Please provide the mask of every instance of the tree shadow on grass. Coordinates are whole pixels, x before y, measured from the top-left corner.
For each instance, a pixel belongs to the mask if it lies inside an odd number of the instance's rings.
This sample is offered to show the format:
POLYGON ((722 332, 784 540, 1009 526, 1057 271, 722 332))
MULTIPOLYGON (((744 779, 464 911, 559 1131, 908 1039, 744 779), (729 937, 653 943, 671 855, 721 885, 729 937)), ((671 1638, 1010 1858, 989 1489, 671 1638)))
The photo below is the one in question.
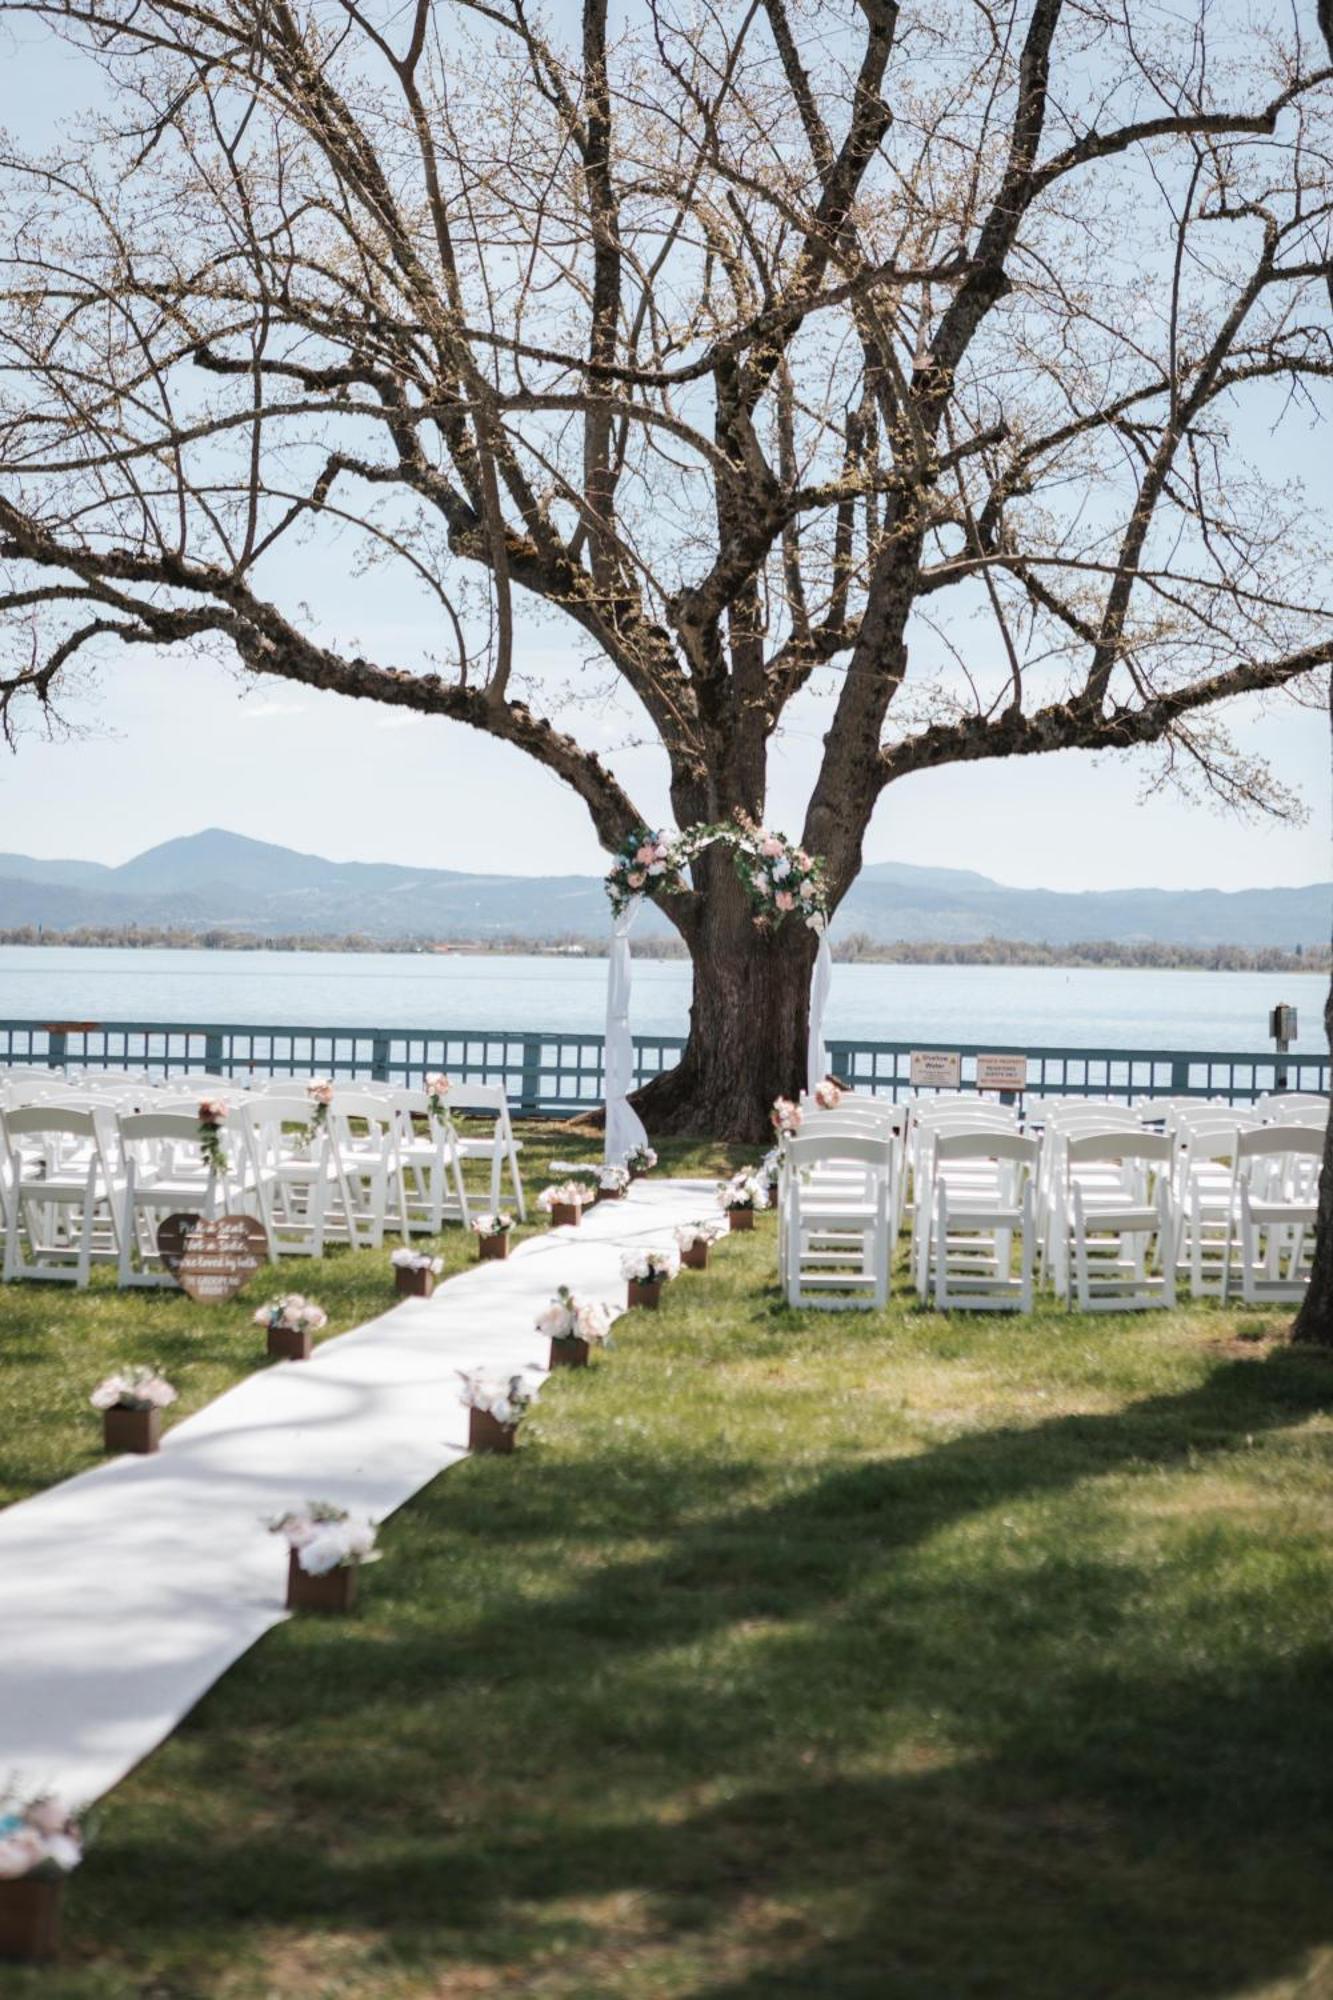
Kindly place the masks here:
POLYGON ((511 1468, 497 1519, 493 1473, 437 1484, 401 1523, 401 1543, 369 1582, 365 1629, 309 1629, 259 1653, 216 1692, 148 1775, 168 1801, 174 1774, 208 1801, 205 1825, 131 1800, 78 1901, 84 1935, 132 1934, 145 1949, 195 1952, 192 1994, 205 1995, 236 1924, 369 1933, 446 1995, 452 1966, 500 1966, 513 1992, 558 1948, 562 1963, 600 1968, 568 1993, 653 1992, 610 1971, 677 1949, 694 1955, 694 2000, 762 2000, 781 1995, 1216 2000, 1294 1977, 1332 1934, 1333 1672, 1326 1652, 1294 1643, 1282 1626, 1235 1639, 1236 1598, 1173 1649, 1148 1602, 1157 1584, 1098 1515, 1097 1480, 1222 1461, 1263 1431, 1297 1422, 1328 1402, 1328 1370, 1284 1351, 1217 1367, 1199 1387, 1122 1410, 967 1436, 913 1457, 857 1463, 772 1504, 735 1504, 736 1468, 699 1469, 717 1517, 674 1522, 645 1464, 604 1483, 603 1535, 652 1541, 652 1553, 560 1574, 551 1593, 506 1580, 507 1565, 554 1563, 581 1525, 589 1473, 551 1454, 511 1468), (1065 1506, 1053 1541, 1011 1567, 938 1539, 1035 1501, 1065 1506), (624 1939, 601 1911, 609 1897, 629 1897, 637 1915, 624 1939))

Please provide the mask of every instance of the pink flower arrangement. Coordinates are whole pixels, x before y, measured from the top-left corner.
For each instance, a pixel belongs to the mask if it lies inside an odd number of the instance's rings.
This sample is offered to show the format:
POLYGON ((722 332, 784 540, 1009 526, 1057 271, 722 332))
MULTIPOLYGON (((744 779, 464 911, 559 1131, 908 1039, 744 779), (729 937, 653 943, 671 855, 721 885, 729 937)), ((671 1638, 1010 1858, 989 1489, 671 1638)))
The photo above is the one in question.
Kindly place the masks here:
POLYGON ((793 1101, 779 1096, 774 1102, 770 1116, 775 1131, 783 1135, 795 1135, 800 1129, 803 1119, 803 1114, 799 1105, 793 1101))
POLYGON ((430 1117, 436 1122, 445 1124, 449 1123, 446 1100, 452 1087, 450 1078, 442 1073, 426 1077, 425 1085, 430 1117))
POLYGON ((151 1368, 135 1365, 110 1375, 97 1385, 89 1399, 94 1408, 103 1411, 115 1408, 137 1411, 158 1410, 168 1407, 177 1400, 177 1391, 165 1378, 151 1368))
POLYGON ((562 1286, 549 1304, 539 1314, 535 1323, 536 1331, 553 1340, 582 1340, 590 1344, 610 1345, 610 1332, 613 1316, 610 1308, 604 1302, 579 1300, 568 1287, 562 1286))
POLYGON ((569 1180, 549 1186, 537 1197, 537 1207, 548 1213, 555 1207, 581 1207, 588 1198, 588 1189, 586 1185, 569 1180))
POLYGON ((0 1880, 13 1880, 35 1875, 50 1876, 67 1873, 77 1866, 83 1857, 82 1837, 73 1816, 58 1799, 43 1793, 26 1800, 12 1794, 0 1796, 0 1880))
POLYGON ((313 1301, 300 1294, 287 1294, 274 1299, 253 1314, 253 1323, 266 1329, 296 1332, 321 1330, 327 1323, 327 1314, 313 1301))
POLYGON ((348 1511, 326 1502, 311 1501, 302 1509, 288 1511, 268 1524, 270 1532, 282 1534, 302 1570, 308 1575, 324 1575, 337 1568, 352 1567, 379 1560, 375 1547, 376 1529, 369 1519, 353 1517, 348 1511))
POLYGON ((814 1096, 816 1102, 821 1109, 830 1110, 835 1109, 842 1101, 845 1093, 842 1088, 834 1079, 826 1077, 815 1087, 814 1096))

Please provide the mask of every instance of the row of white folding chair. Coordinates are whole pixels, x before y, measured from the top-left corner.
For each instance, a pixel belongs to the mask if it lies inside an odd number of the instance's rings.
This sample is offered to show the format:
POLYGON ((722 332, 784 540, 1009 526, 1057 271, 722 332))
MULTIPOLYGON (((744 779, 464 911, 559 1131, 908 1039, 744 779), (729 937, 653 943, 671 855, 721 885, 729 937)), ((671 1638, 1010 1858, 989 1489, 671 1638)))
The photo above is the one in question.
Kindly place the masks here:
POLYGON ((1178 1260, 1188 1266, 1192 1296, 1228 1298, 1237 1288, 1246 1304, 1302 1298, 1307 1283, 1317 1209, 1317 1181, 1325 1142, 1321 1129, 1281 1123, 1234 1128, 1230 1136, 1221 1131, 1196 1143, 1179 1224, 1178 1260))
MULTIPOLYGON (((886 1176, 892 1213, 893 1190, 900 1160, 902 1115, 900 1108, 886 1101, 847 1092, 836 1107, 823 1108, 808 1097, 803 1097, 801 1136, 820 1140, 821 1152, 810 1157, 802 1169, 807 1211, 814 1200, 860 1200, 866 1193, 864 1163, 858 1157, 842 1155, 837 1146, 839 1139, 863 1138, 875 1144, 875 1168, 886 1176)), ((779 1221, 779 1259, 785 1282, 787 1270, 788 1179, 791 1160, 790 1141, 779 1147, 777 1206, 779 1221)))
POLYGON ((1175 1304, 1175 1229, 1170 1187, 1172 1142, 1167 1136, 1117 1125, 1100 1131, 1066 1130, 1061 1137, 1059 1163, 1052 1180, 1050 1204, 1045 1214, 1041 1265, 1050 1272, 1056 1295, 1085 1311, 1123 1311, 1175 1304))
POLYGON ((4 1244, 3 1275, 6 1282, 19 1278, 47 1279, 86 1287, 92 1262, 114 1259, 118 1250, 119 1219, 110 1114, 107 1110, 38 1102, 0 1110, 0 1197, 3 1203, 4 1244))
POLYGON ((980 1130, 1017 1131, 1017 1114, 1013 1108, 957 1097, 922 1101, 912 1107, 904 1137, 904 1162, 896 1193, 894 1236, 901 1234, 905 1214, 910 1222, 910 1254, 914 1267, 921 1237, 930 1231, 929 1188, 933 1179, 931 1156, 935 1137, 948 1132, 966 1132, 980 1130))
POLYGON ((830 1112, 785 1141, 783 1172, 780 1181, 780 1258, 786 1299, 791 1306, 830 1309, 882 1309, 888 1302, 892 1253, 890 1225, 891 1136, 830 1112))
POLYGON ((1005 1201, 1014 1171, 1000 1164, 999 1155, 988 1158, 980 1143, 988 1137, 1001 1138, 1018 1136, 1016 1123, 1012 1118, 974 1117, 969 1110, 960 1109, 919 1122, 912 1136, 912 1182, 908 1255, 913 1279, 920 1296, 925 1298, 941 1188, 946 1186, 956 1199, 973 1197, 992 1203, 1005 1201), (945 1144, 953 1139, 965 1142, 960 1146, 945 1144))
POLYGON ((1330 1100, 1328 1096, 1311 1093, 1294 1092, 1277 1094, 1257 1101, 1254 1107, 1256 1114, 1270 1122, 1299 1124, 1305 1126, 1327 1125, 1330 1117, 1330 1100))
POLYGON ((930 1181, 916 1207, 929 1221, 918 1232, 914 1279, 918 1295, 941 1309, 1032 1311, 1035 1252, 1034 1196, 1040 1144, 1036 1137, 990 1126, 958 1131, 949 1123, 935 1130, 929 1152, 930 1181))

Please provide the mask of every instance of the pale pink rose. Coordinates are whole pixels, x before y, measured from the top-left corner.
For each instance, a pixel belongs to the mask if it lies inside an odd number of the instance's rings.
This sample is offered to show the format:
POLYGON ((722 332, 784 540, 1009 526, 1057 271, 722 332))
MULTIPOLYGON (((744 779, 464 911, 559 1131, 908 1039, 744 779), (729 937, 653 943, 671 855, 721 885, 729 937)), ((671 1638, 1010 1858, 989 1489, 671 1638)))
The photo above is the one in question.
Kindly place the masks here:
POLYGON ((769 858, 775 858, 782 855, 784 851, 782 842, 776 838, 770 835, 763 840, 760 849, 761 854, 769 858))
POLYGON ((807 902, 813 899, 816 891, 813 882, 808 878, 801 881, 799 888, 799 894, 802 900, 807 902))
POLYGON ((808 871, 812 865, 809 855, 802 849, 796 849, 793 854, 796 867, 802 871, 808 871))
POLYGON ((654 845, 650 842, 646 842, 638 848, 634 858, 637 863, 646 865, 656 858, 656 851, 654 845))
POLYGON ((328 1081, 315 1081, 307 1084, 307 1095, 315 1104, 328 1105, 332 1103, 334 1095, 334 1085, 328 1081))
POLYGON ((785 890, 777 891, 774 901, 778 910, 784 912, 790 912, 795 908, 796 900, 792 894, 785 890))
POLYGON ((632 890, 639 890, 643 885, 646 876, 642 870, 632 870, 627 876, 628 887, 632 890))

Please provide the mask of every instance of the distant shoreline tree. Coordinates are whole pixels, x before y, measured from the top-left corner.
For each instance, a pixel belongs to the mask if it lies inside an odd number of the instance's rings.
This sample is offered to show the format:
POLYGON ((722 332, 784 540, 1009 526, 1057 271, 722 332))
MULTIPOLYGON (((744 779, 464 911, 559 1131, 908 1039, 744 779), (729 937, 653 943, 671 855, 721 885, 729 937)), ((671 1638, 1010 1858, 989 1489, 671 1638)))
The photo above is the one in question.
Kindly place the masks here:
MULTIPOLYGON (((41 20, 103 66, 116 120, 46 158, 4 157, 0 366, 0 710, 12 735, 31 703, 50 724, 66 689, 136 646, 177 652, 206 651, 245 670, 468 724, 524 752, 576 791, 610 853, 647 817, 575 724, 612 677, 664 752, 677 825, 765 818, 773 749, 785 719, 823 701, 823 750, 798 837, 824 860, 835 908, 857 876, 868 823, 889 786, 953 762, 1159 746, 1164 768, 1245 807, 1289 805, 1262 766, 1221 731, 1220 703, 1312 685, 1333 654, 1322 576, 1328 533, 1280 465, 1264 476, 1246 429, 1308 414, 1333 376, 1329 304, 1333 63, 1295 10, 1249 15, 1239 38, 1215 6, 1149 12, 1117 0, 932 8, 883 0, 772 0, 712 11, 634 0, 613 33, 605 0, 584 0, 572 33, 517 0, 415 0, 403 11, 338 0, 0 0, 0 13, 41 20), (308 539, 339 530, 393 590, 431 603, 441 640, 428 658, 369 657, 316 616, 308 539), (528 674, 514 632, 519 593, 578 634, 588 665, 570 688, 528 674)), ((798 923, 758 930, 727 853, 709 850, 664 906, 695 966, 690 1032, 680 1065, 641 1093, 649 1127, 755 1138, 803 1072, 813 934, 798 923)))

